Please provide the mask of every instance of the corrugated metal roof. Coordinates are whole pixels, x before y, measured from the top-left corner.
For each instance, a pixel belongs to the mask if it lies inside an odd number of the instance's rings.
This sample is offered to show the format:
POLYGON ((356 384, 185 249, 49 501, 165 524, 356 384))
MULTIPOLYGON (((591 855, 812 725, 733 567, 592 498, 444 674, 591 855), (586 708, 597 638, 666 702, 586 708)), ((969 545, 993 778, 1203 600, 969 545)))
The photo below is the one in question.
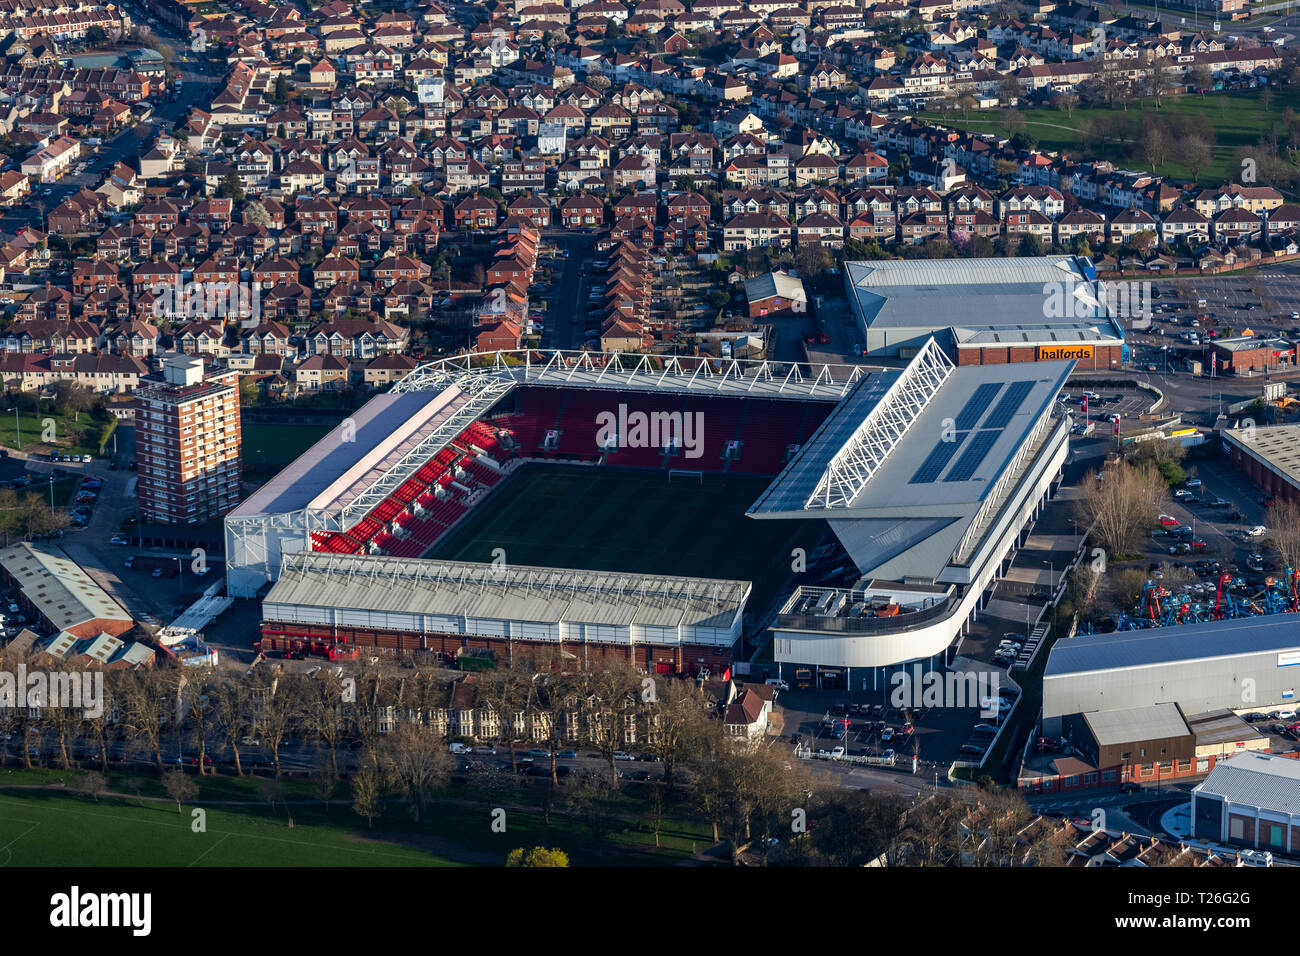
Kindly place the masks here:
POLYGON ((59 548, 52 545, 23 542, 0 551, 0 565, 15 579, 25 598, 58 629, 62 631, 94 619, 133 623, 132 617, 59 548))
POLYGON ((1257 426, 1253 430, 1241 429, 1229 429, 1224 432, 1227 437, 1250 453, 1267 462, 1280 473, 1286 475, 1296 484, 1300 484, 1300 424, 1286 424, 1271 426, 1257 426))
POLYGON ((940 328, 959 324, 967 328, 976 327, 972 317, 988 328, 1024 325, 1045 327, 1070 326, 1094 315, 1105 318, 1106 312, 1076 260, 1068 255, 1024 258, 917 260, 888 260, 846 263, 846 281, 867 324, 873 328, 940 328), (1064 295, 1080 300, 1066 309, 1064 295), (1063 294, 1058 303, 1048 297, 1057 293, 1063 294))
POLYGON ((1201 747, 1240 741, 1267 740, 1267 735, 1261 733, 1232 711, 1226 708, 1185 717, 1187 724, 1195 737, 1196 746, 1201 747))
POLYGON ((1278 614, 1077 637, 1059 641, 1051 649, 1044 673, 1045 678, 1136 667, 1230 657, 1249 654, 1300 650, 1300 618, 1290 614, 1278 614))
POLYGON ((302 553, 285 557, 279 578, 264 600, 264 614, 271 619, 276 606, 320 607, 549 623, 563 621, 589 624, 729 627, 749 596, 751 583, 742 581, 513 566, 498 568, 480 563, 302 553))
POLYGON ((1110 711, 1093 712, 1083 715, 1095 739, 1102 746, 1121 744, 1134 741, 1162 739, 1188 735, 1189 729, 1177 705, 1170 702, 1148 706, 1110 711))
POLYGON ((1217 762, 1207 778, 1194 789, 1194 793, 1219 796, 1228 802, 1289 814, 1300 813, 1300 760, 1278 755, 1271 755, 1254 752, 1239 752, 1217 762))

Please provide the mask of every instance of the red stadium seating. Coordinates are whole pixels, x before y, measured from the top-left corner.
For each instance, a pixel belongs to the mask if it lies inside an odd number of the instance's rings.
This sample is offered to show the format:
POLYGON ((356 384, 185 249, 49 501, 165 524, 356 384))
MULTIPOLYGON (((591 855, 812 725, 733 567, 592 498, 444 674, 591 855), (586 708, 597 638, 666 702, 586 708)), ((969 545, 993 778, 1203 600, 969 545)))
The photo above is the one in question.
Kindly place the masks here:
POLYGON ((328 553, 339 553, 352 554, 359 553, 362 549, 362 545, 347 535, 338 532, 314 531, 311 535, 314 551, 328 553))
POLYGON ((392 493, 392 498, 402 502, 412 502, 427 485, 414 478, 408 480, 392 493))
POLYGON ((346 532, 312 531, 311 548, 317 552, 354 554, 365 551, 367 543, 398 557, 419 557, 471 508, 460 499, 464 492, 493 487, 503 479, 502 473, 479 460, 479 452, 502 464, 514 455, 597 461, 603 456, 595 441, 599 415, 627 404, 629 412, 699 414, 702 434, 691 434, 703 447, 699 458, 686 458, 686 448, 670 456, 660 446, 623 448, 605 455, 607 465, 648 469, 676 468, 774 475, 784 466, 788 445, 806 441, 832 407, 828 403, 753 400, 704 396, 522 388, 517 393, 519 412, 493 416, 493 423, 471 422, 458 436, 346 532), (559 447, 545 453, 540 446, 549 429, 560 430, 559 447), (743 442, 738 459, 724 458, 729 441, 743 442), (392 521, 404 532, 400 539, 384 529, 392 521), (511 444, 500 441, 500 431, 510 434, 511 444), (433 489, 442 488, 447 496, 439 499, 433 489), (424 512, 418 516, 410 512, 417 507, 424 512))

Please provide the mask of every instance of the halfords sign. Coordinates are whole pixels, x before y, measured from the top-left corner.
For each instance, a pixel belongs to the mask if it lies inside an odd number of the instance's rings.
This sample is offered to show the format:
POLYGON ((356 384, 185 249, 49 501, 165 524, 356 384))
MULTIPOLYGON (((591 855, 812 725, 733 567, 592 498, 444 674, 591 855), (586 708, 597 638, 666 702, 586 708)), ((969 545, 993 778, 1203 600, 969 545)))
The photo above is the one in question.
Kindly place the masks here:
POLYGON ((1039 346, 1038 351, 1038 361, 1077 360, 1089 359, 1093 357, 1093 345, 1078 345, 1076 346, 1039 346))

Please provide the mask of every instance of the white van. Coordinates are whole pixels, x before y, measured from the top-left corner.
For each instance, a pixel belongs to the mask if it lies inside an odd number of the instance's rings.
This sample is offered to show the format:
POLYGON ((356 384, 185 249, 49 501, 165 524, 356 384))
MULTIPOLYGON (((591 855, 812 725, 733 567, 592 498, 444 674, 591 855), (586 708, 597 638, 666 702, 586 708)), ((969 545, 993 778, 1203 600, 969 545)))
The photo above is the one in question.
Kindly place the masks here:
POLYGON ((449 749, 450 753, 455 754, 462 755, 471 753, 471 748, 464 743, 454 742, 450 744, 449 749))

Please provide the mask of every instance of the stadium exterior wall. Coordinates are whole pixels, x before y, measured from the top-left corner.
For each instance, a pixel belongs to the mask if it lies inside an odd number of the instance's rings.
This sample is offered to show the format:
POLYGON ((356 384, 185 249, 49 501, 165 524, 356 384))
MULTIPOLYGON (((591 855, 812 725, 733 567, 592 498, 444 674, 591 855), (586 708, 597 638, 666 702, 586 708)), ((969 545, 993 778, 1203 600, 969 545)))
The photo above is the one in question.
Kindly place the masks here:
POLYGON ((262 650, 291 652, 341 644, 391 653, 438 652, 451 656, 462 650, 489 650, 495 653, 497 661, 509 660, 512 654, 530 657, 537 669, 601 668, 626 663, 650 673, 697 673, 703 668, 715 675, 723 673, 733 662, 732 647, 685 644, 678 645, 545 641, 435 632, 420 634, 407 631, 366 628, 334 627, 267 620, 262 625, 262 650))
POLYGON ((1057 424, 1057 432, 1039 455, 1032 469, 1021 479, 1011 503, 1006 507, 982 546, 977 549, 969 565, 969 585, 951 614, 929 625, 907 631, 875 635, 848 636, 840 632, 821 632, 773 628, 775 659, 778 663, 850 668, 882 668, 936 656, 944 651, 982 610, 985 590, 1000 577, 1005 563, 1013 556, 1023 530, 1036 516, 1041 506, 1050 498, 1051 489, 1069 453, 1067 419, 1057 424))
POLYGON ((242 516, 227 516, 224 522, 227 575, 227 594, 232 597, 252 598, 278 575, 282 556, 308 550, 309 532, 313 529, 326 529, 331 526, 323 518, 305 509, 281 514, 242 516))

